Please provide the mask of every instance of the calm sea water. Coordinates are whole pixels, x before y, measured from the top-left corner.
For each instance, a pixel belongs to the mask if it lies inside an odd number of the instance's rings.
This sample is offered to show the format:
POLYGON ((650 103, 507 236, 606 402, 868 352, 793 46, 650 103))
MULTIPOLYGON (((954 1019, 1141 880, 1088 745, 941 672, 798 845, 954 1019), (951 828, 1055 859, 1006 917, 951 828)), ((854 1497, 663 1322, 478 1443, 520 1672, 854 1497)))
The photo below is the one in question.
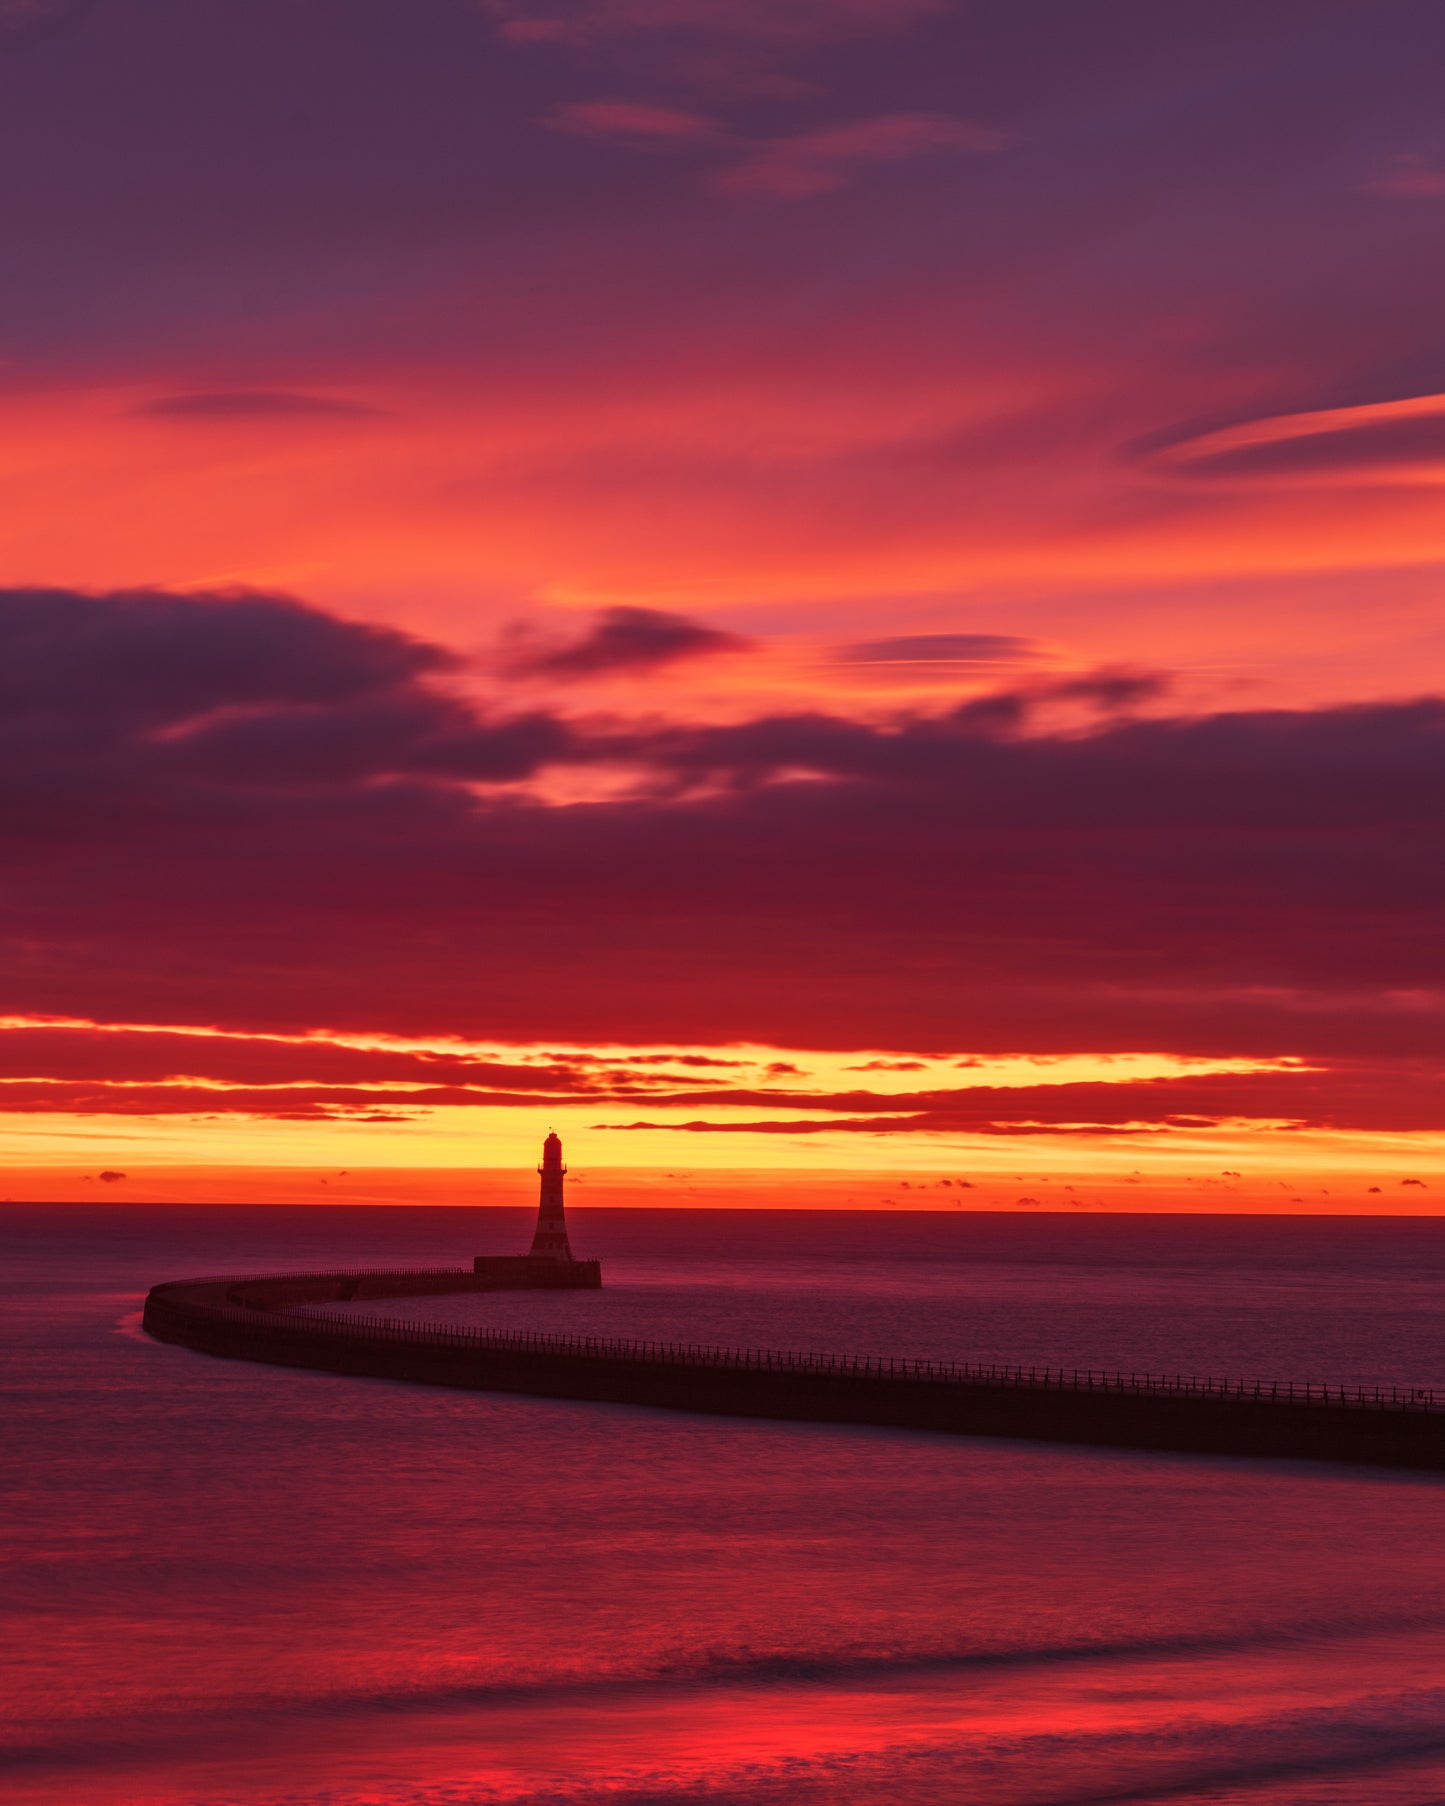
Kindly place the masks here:
MULTIPOLYGON (((414 1388, 224 1362, 149 1343, 136 1327, 145 1287, 187 1273, 459 1261, 525 1242, 522 1213, 373 1209, 3 1209, 3 1495, 0 1499, 0 1785, 14 1806, 436 1806, 525 1801, 557 1806, 1044 1806, 1122 1802, 1418 1805, 1445 1799, 1445 1480, 1339 1468, 1077 1450, 876 1430, 759 1423, 414 1388)), ((604 1294, 390 1302, 388 1314, 728 1342, 1304 1378, 1445 1382, 1445 1222, 578 1212, 573 1240, 608 1261, 604 1294)))

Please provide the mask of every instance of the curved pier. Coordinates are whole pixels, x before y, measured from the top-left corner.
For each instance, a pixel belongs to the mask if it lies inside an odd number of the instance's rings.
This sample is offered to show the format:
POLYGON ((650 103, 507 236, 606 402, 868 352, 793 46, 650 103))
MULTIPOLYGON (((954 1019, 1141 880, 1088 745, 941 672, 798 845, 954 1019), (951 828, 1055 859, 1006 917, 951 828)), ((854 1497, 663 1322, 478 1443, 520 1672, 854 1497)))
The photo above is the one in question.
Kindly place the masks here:
POLYGON ((209 1354, 343 1374, 573 1400, 606 1401, 735 1416, 889 1427, 1148 1450, 1332 1461, 1445 1471, 1445 1396, 1423 1388, 1354 1388, 823 1355, 466 1329, 370 1317, 324 1316, 307 1307, 332 1302, 524 1288, 590 1287, 601 1283, 596 1264, 525 1257, 479 1260, 472 1269, 301 1274, 181 1281, 156 1286, 147 1297, 143 1326, 155 1338, 209 1354))

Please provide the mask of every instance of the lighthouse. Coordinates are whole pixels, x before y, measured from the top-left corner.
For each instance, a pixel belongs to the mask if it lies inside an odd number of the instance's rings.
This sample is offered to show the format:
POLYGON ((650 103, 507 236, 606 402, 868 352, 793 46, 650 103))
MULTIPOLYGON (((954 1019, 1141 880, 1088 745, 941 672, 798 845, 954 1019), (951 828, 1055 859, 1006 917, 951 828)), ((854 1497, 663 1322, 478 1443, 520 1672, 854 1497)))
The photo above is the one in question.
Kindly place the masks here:
POLYGON ((550 1132, 543 1145, 543 1158, 538 1170, 540 1177, 540 1192, 537 1225, 530 1252, 532 1256, 542 1256, 570 1263, 573 1259, 567 1233, 564 1210, 564 1177, 567 1170, 562 1157, 562 1144, 555 1132, 550 1132))
POLYGON ((564 1180, 567 1169, 563 1161, 561 1138, 550 1132, 542 1148, 543 1159, 537 1170, 540 1176, 540 1197, 536 1228, 529 1253, 513 1255, 484 1254, 473 1259, 474 1289, 481 1291, 528 1289, 598 1289, 602 1283, 600 1261, 575 1259, 570 1246, 564 1214, 564 1180))

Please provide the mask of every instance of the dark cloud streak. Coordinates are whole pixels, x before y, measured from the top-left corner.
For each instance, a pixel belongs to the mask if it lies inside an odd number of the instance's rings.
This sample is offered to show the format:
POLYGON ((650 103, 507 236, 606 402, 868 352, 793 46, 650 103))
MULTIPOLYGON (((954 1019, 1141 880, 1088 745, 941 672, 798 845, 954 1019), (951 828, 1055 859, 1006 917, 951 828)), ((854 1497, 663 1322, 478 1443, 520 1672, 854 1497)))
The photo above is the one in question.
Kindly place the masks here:
POLYGON ((94 0, 0 0, 0 50, 10 47, 17 47, 70 30, 81 23, 94 4, 94 0))
MULTIPOLYGON (((1209 1052, 1426 1051, 1438 1043, 1445 863, 1445 703, 1438 699, 1305 711, 1242 711, 1199 718, 1099 716, 1090 731, 1046 732, 1032 720, 1037 698, 1011 691, 929 716, 870 722, 817 712, 717 725, 587 724, 543 707, 518 715, 484 711, 448 687, 456 662, 438 647, 271 597, 0 592, 0 838, 8 863, 0 920, 8 1007, 36 1014, 303 1031, 317 1026, 535 1041, 767 1042, 774 1045, 1058 1051, 1123 1048, 1209 1052), (567 767, 642 770, 643 789, 615 800, 555 807, 516 787, 541 772, 567 767)), ((1090 707, 1129 709, 1149 680, 1110 672, 1080 681, 1090 707)))
POLYGON ((1039 649, 1026 639, 1017 636, 987 633, 931 633, 899 636, 844 644, 834 648, 833 659, 840 664, 933 665, 984 667, 1029 661, 1039 656, 1039 649))
POLYGON ((251 390, 177 394, 158 397, 132 410, 139 417, 165 420, 231 422, 261 421, 270 424, 291 421, 319 421, 385 418, 381 410, 343 399, 297 392, 251 390))
POLYGON ((749 642, 740 636, 713 629, 678 613, 634 606, 618 606, 601 611, 591 629, 578 640, 559 649, 522 655, 512 661, 515 671, 562 681, 583 681, 592 678, 650 672, 688 660, 748 649, 749 642))

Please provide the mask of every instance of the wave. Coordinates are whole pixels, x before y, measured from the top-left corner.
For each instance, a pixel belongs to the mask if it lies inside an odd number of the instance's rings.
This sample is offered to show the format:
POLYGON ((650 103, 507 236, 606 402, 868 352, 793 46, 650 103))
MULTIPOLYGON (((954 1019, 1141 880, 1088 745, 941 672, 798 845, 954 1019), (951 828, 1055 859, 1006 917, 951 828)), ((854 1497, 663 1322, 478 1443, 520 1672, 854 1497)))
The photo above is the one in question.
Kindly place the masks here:
MULTIPOLYGON (((961 1647, 901 1650, 872 1647, 821 1651, 710 1650, 678 1655, 645 1668, 319 1694, 309 1698, 233 1697, 220 1705, 128 1716, 123 1723, 93 1719, 56 1728, 53 1740, 16 1743, 0 1751, 0 1774, 100 1767, 215 1745, 262 1730, 285 1738, 286 1729, 384 1720, 401 1727, 409 1719, 566 1707, 617 1712, 640 1702, 753 1690, 836 1692, 870 1687, 907 1693, 909 1682, 928 1687, 951 1678, 982 1683, 990 1676, 1097 1669, 1102 1686, 1111 1667, 1236 1656, 1242 1659, 1295 1648, 1317 1652, 1323 1645, 1445 1632, 1445 1611, 1378 1617, 1315 1618, 1262 1628, 1253 1634, 1221 1633, 1032 1644, 995 1648, 961 1647)), ((1393 1761, 1445 1747, 1445 1694, 1431 1695, 1429 1734, 1407 1712, 1412 1734, 1382 1750, 1340 1750, 1331 1761, 1393 1761)), ((1152 1796, 1125 1790, 1059 1795, 1058 1806, 1085 1806, 1152 1796)), ((1193 1709, 1187 1690, 1177 1703, 1181 1715, 1193 1709)), ((1406 1695, 1392 1700, 1392 1723, 1406 1695)), ((1308 1760, 1293 1754, 1272 1760, 1308 1760)))
MULTIPOLYGON (((1034 1731, 1005 1737, 969 1734, 864 1753, 785 1754, 762 1760, 729 1761, 715 1753, 700 1765, 672 1760, 604 1775, 460 1779, 457 1772, 476 1774, 479 1735, 460 1757, 455 1749, 407 1751, 407 1781, 396 1780, 396 1760, 378 1763, 392 1778, 353 1790, 328 1772, 328 1751, 276 1739, 274 1791, 255 1771, 255 1744, 236 1751, 249 1774, 224 1796, 229 1801, 326 1800, 328 1806, 623 1806, 951 1806, 1136 1806, 1249 1800, 1249 1806, 1296 1806, 1299 1783, 1324 1783, 1332 1800, 1370 1801, 1372 1806, 1438 1806, 1445 1772, 1445 1693, 1435 1692, 1219 1726, 1186 1720, 1159 1731, 1099 1733, 1045 1721, 1034 1731), (1335 1782, 1361 1791, 1335 1792, 1335 1782), (327 1777, 313 1788, 311 1772, 327 1777)), ((72 1776, 129 1768, 159 1762, 172 1772, 227 1759, 225 1744, 210 1740, 198 1746, 170 1744, 163 1750, 138 1750, 132 1745, 68 1749, 62 1766, 72 1776)), ((197 1799, 190 1774, 163 1797, 197 1799)), ((355 1758, 357 1747, 344 1739, 333 1745, 338 1757, 355 1758)))

